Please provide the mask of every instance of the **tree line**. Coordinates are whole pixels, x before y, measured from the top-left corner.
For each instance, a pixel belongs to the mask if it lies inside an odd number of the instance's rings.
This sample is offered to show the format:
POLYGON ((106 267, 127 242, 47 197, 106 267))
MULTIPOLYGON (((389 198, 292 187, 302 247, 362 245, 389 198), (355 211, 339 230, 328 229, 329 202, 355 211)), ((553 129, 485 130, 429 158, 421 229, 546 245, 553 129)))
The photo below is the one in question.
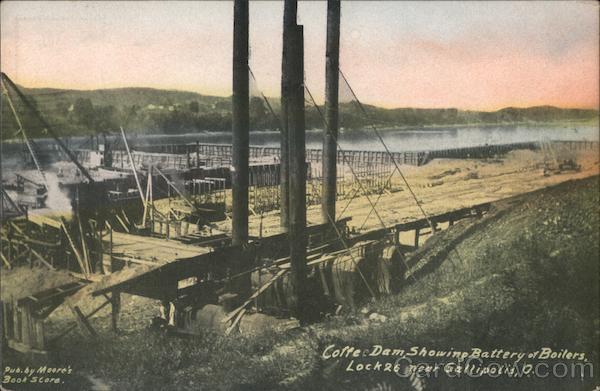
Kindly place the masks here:
MULTIPOLYGON (((230 132, 232 124, 231 102, 229 98, 214 99, 210 105, 203 101, 193 100, 173 103, 168 99, 156 105, 123 104, 119 106, 108 104, 94 104, 90 98, 78 97, 73 100, 41 96, 33 96, 32 102, 59 133, 66 136, 98 134, 116 132, 121 125, 129 132, 164 134, 175 134, 201 132, 230 132)), ((339 105, 340 128, 344 131, 363 129, 372 124, 386 127, 476 124, 493 124, 571 120, 588 120, 598 117, 598 110, 564 109, 548 106, 525 108, 507 108, 492 112, 468 111, 453 109, 420 109, 412 108, 386 109, 370 105, 358 106, 356 102, 346 102, 339 105)), ((263 98, 253 97, 249 101, 251 131, 277 130, 281 127, 278 101, 268 105, 263 98)), ((45 137, 44 131, 37 120, 18 101, 13 100, 24 127, 30 137, 45 137)), ((2 118, 3 140, 16 137, 17 124, 2 95, 2 118)), ((324 125, 322 117, 324 107, 307 105, 305 109, 306 129, 322 129, 324 125)))

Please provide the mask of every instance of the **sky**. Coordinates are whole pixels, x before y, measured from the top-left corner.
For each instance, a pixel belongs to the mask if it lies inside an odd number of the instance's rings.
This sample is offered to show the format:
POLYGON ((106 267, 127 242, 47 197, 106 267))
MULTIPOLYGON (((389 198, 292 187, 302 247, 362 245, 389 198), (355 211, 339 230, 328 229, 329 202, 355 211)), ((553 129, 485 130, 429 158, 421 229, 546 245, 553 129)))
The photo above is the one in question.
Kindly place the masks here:
MULTIPOLYGON (((492 110, 508 106, 554 105, 564 107, 598 108, 599 102, 599 9, 596 1, 481 1, 455 2, 355 1, 342 1, 340 65, 361 101, 386 107, 453 107, 461 109, 492 110)), ((233 1, 172 2, 160 1, 95 2, 87 1, 49 2, 4 1, 0 3, 1 21, 1 69, 16 82, 27 87, 94 89, 122 87, 150 87, 193 91, 205 94, 227 96, 231 94, 233 1)), ((250 1, 250 65, 256 75, 258 88, 268 96, 279 96, 283 1, 250 1)), ((324 94, 326 19, 326 1, 300 1, 298 23, 304 25, 306 83, 320 103, 324 94)))

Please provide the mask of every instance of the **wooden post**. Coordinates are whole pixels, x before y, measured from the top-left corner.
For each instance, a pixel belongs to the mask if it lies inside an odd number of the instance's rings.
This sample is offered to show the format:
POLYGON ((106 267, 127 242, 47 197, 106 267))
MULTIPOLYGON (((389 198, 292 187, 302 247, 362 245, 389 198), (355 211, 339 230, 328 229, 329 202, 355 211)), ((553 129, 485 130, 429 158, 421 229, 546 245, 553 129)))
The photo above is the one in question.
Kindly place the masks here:
POLYGON ((149 198, 151 192, 150 190, 152 186, 152 165, 150 165, 148 169, 148 174, 146 191, 144 205, 142 224, 142 227, 145 228, 146 226, 146 217, 148 212, 149 198))
POLYGON ((248 0, 234 0, 234 31, 233 54, 233 119, 232 123, 233 136, 232 165, 231 169, 232 185, 232 243, 237 246, 246 243, 248 238, 248 176, 249 154, 249 85, 248 52, 249 7, 248 0))
POLYGON ((7 339, 11 339, 14 334, 12 327, 12 314, 11 312, 9 303, 2 301, 2 309, 3 329, 5 333, 5 335, 7 339))
POLYGON ((417 248, 418 248, 419 244, 419 240, 420 230, 421 229, 417 228, 416 227, 415 232, 414 247, 417 248))
POLYGON ((111 321, 113 332, 117 333, 118 331, 118 322, 121 305, 121 303, 120 292, 117 291, 113 291, 111 295, 111 321))
POLYGON ((114 270, 114 266, 113 261, 114 263, 113 256, 113 231, 112 227, 109 227, 110 231, 109 236, 110 241, 109 244, 109 262, 110 272, 111 274, 114 270))
MULTIPOLYGON (((249 70, 248 66, 249 44, 249 7, 248 0, 234 0, 233 57, 233 66, 232 127, 233 139, 231 151, 232 209, 232 245, 237 246, 242 246, 247 243, 248 235, 249 194, 248 190, 249 174, 249 70)), ((240 298, 250 295, 251 286, 250 273, 234 281, 233 288, 240 298)), ((250 269, 249 260, 241 250, 234 266, 234 272, 238 273, 250 269)))
POLYGON ((322 172, 323 181, 322 190, 322 222, 326 224, 335 220, 336 212, 337 155, 338 115, 339 66, 340 13, 340 0, 328 0, 327 5, 327 31, 326 54, 326 75, 325 106, 326 126, 323 136, 323 149, 322 172))
POLYGON ((12 252, 12 240, 13 239, 9 238, 8 243, 8 248, 7 252, 8 260, 8 264, 12 266, 13 261, 12 252))
POLYGON ((166 240, 169 240, 170 238, 170 212, 168 212, 166 216, 166 240))
POLYGON ((281 121, 280 156, 280 226, 282 231, 287 232, 289 227, 289 178, 290 174, 289 169, 289 142, 288 119, 288 101, 290 92, 289 83, 289 71, 288 60, 290 53, 290 35, 295 29, 297 17, 297 0, 284 0, 284 7, 283 36, 282 59, 281 101, 281 121))
POLYGON ((81 223, 81 219, 79 214, 78 212, 76 216, 77 220, 78 226, 81 237, 80 236, 82 248, 82 254, 84 265, 86 269, 86 274, 88 275, 92 273, 89 256, 89 251, 86 243, 85 234, 83 227, 81 223))
POLYGON ((12 303, 13 322, 14 338, 18 341, 22 341, 21 334, 22 336, 21 323, 20 308, 18 305, 16 300, 13 300, 12 303))
POLYGON ((296 304, 295 315, 300 322, 304 324, 310 319, 310 312, 306 279, 307 275, 306 256, 306 180, 305 137, 304 94, 303 27, 297 25, 289 37, 288 69, 290 93, 287 103, 288 115, 289 157, 289 168, 290 172, 289 181, 289 229, 290 257, 293 287, 296 298, 296 304))
POLYGON ((30 310, 28 306, 23 305, 19 307, 20 316, 21 324, 20 322, 21 328, 21 342, 29 347, 32 345, 31 336, 31 317, 30 310))

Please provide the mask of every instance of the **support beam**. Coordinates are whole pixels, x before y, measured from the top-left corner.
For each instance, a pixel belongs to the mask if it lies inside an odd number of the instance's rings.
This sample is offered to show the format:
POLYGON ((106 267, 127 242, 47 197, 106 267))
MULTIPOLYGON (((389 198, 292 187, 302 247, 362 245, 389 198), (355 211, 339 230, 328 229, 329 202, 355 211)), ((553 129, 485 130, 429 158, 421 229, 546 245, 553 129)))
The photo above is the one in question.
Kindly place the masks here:
POLYGON ((5 264, 8 269, 12 269, 12 265, 11 264, 8 260, 4 255, 4 254, 0 252, 0 257, 5 264))
POLYGON ((297 25, 289 37, 289 45, 288 62, 290 92, 288 102, 288 122, 290 175, 289 180, 289 203, 290 211, 289 232, 290 252, 293 287, 296 299, 295 317, 304 325, 310 318, 310 312, 307 287, 306 244, 306 183, 305 134, 304 64, 303 27, 297 25))
MULTIPOLYGON (((61 338, 77 327, 81 324, 78 319, 79 319, 79 315, 76 314, 74 307, 70 306, 71 311, 76 315, 76 322, 63 330, 60 334, 52 338, 49 344, 53 344, 61 338)), ((83 316, 86 321, 98 312, 111 303, 111 302, 107 297, 107 300, 97 308, 87 315, 83 316)))
POLYGON ((336 215, 337 152, 337 143, 339 116, 338 106, 339 78, 339 51, 340 29, 340 0, 328 0, 327 5, 327 30, 326 53, 326 70, 325 111, 326 123, 327 129, 324 129, 322 171, 323 178, 322 193, 322 222, 327 223, 334 220, 336 215))
POLYGON ((288 123, 289 76, 288 66, 290 33, 295 29, 297 17, 297 0, 285 0, 284 3, 282 63, 281 98, 281 126, 280 149, 280 227, 283 232, 287 232, 289 227, 289 159, 288 152, 289 146, 288 123))
POLYGON ((61 217, 61 226, 66 236, 71 247, 82 272, 88 278, 88 274, 86 269, 84 265, 83 258, 80 253, 74 241, 69 232, 67 227, 67 223, 65 219, 61 217))
POLYGON ((233 130, 232 183, 232 245, 241 245, 247 242, 248 236, 248 202, 249 158, 249 85, 248 52, 249 5, 247 0, 234 0, 234 31, 233 54, 233 121, 232 125, 233 130))
MULTIPOLYGON (((248 192, 249 178, 249 69, 248 65, 249 47, 249 5, 248 0, 234 0, 233 59, 232 134, 233 132, 231 177, 232 183, 232 245, 237 246, 244 246, 248 240, 249 196, 248 192)), ((251 286, 250 275, 236 280, 232 287, 239 298, 250 294, 251 286)), ((238 272, 249 269, 251 265, 247 256, 242 255, 237 259, 233 268, 238 272)))
POLYGON ((127 141, 123 127, 120 127, 120 129, 122 137, 130 163, 136 184, 142 203, 144 203, 144 194, 138 176, 137 171, 135 167, 134 161, 127 141))
POLYGON ((77 306, 68 305, 68 306, 74 315, 77 322, 79 326, 82 331, 88 333, 90 337, 96 338, 97 336, 96 332, 89 322, 87 317, 83 314, 79 307, 77 306))
MULTIPOLYGON (((144 227, 145 229, 146 223, 146 219, 148 212, 149 198, 150 194, 150 190, 152 186, 152 165, 150 165, 148 169, 147 186, 144 201, 144 206, 142 222, 142 227, 144 227)), ((151 231, 152 233, 152 228, 151 231)))

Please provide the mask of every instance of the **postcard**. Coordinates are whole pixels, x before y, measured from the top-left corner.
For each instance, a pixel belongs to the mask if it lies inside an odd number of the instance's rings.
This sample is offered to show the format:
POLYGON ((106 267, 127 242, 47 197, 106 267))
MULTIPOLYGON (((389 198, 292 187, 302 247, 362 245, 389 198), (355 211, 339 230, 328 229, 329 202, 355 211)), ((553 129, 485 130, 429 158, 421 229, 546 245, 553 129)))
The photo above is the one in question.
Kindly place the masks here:
POLYGON ((599 6, 594 1, 296 1, 5 1, 0 3, 1 79, 1 214, 0 218, 1 390, 582 390, 600 390, 600 247, 599 6))

